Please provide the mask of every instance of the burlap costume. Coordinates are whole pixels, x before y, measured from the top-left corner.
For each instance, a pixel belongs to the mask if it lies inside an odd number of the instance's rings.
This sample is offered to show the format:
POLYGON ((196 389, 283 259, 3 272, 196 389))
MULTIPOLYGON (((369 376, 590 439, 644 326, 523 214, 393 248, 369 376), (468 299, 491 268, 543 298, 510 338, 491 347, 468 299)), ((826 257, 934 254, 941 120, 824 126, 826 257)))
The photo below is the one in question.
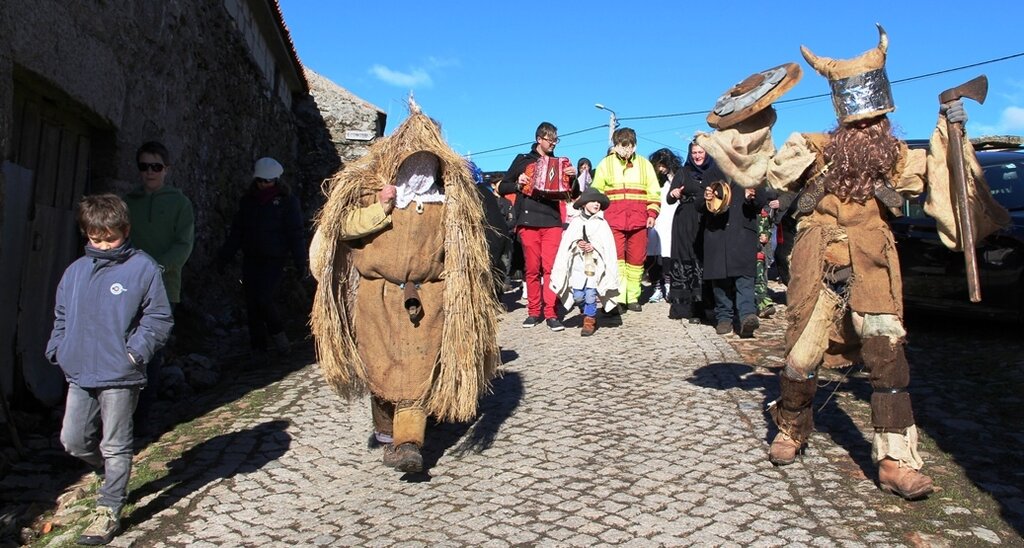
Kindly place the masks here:
POLYGON ((368 389, 373 396, 374 428, 387 431, 387 421, 393 412, 395 446, 408 441, 421 445, 427 414, 442 420, 465 421, 475 417, 478 400, 484 393, 500 362, 496 335, 500 306, 495 299, 485 238, 482 208, 466 163, 445 144, 435 123, 414 108, 411 116, 391 135, 373 144, 367 154, 324 183, 330 195, 317 220, 317 229, 310 255, 312 271, 319 281, 311 321, 321 368, 328 383, 343 396, 357 395, 368 389), (394 184, 401 165, 416 152, 428 152, 438 158, 438 175, 443 188, 443 202, 410 204, 386 214, 376 195, 385 185, 394 184), (417 298, 421 309, 410 315, 409 298, 417 298))
MULTIPOLYGON (((770 409, 780 432, 802 446, 813 429, 811 405, 816 388, 815 372, 820 365, 846 365, 861 359, 870 372, 872 421, 875 432, 872 456, 875 463, 888 458, 917 471, 923 464, 917 452, 917 433, 908 392, 909 368, 904 353, 902 286, 896 247, 887 219, 891 213, 877 196, 862 202, 804 186, 820 184, 834 159, 827 155, 830 135, 794 133, 774 156, 764 156, 771 135, 754 127, 742 131, 720 132, 698 138, 698 142, 714 156, 716 150, 730 150, 729 161, 719 163, 734 180, 752 181, 765 180, 777 190, 809 192, 809 211, 801 218, 790 262, 793 268, 787 296, 789 324, 786 335, 786 367, 780 376, 781 396, 770 409), (758 158, 746 158, 745 151, 757 152, 758 158)), ((946 121, 941 115, 928 150, 909 150, 903 142, 897 145, 895 165, 885 178, 887 188, 907 197, 929 190, 925 211, 935 218, 943 242, 953 249, 961 249, 950 199, 947 151, 946 121)), ((852 60, 840 61, 817 57, 804 48, 804 58, 832 82, 858 78, 863 74, 876 75, 889 93, 884 73, 884 61, 888 40, 881 28, 879 46, 852 60)), ((979 240, 1008 222, 1008 214, 991 197, 970 144, 965 140, 964 156, 968 163, 970 198, 979 240)), ((852 110, 836 101, 840 124, 874 124, 895 107, 884 102, 852 110)), ((875 189, 879 196, 888 189, 875 189)))

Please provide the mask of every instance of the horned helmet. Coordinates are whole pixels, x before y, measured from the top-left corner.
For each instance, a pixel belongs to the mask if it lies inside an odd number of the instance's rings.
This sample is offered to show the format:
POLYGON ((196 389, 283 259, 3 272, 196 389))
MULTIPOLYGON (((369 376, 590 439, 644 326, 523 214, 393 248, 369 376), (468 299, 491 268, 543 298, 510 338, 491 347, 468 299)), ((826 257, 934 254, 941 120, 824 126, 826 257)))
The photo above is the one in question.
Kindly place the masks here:
POLYGON ((879 41, 877 46, 852 59, 835 59, 817 56, 805 46, 801 46, 801 53, 810 66, 817 72, 829 80, 834 109, 841 124, 847 124, 880 116, 895 110, 889 81, 885 69, 885 63, 888 44, 888 37, 881 25, 876 23, 879 34, 879 41))

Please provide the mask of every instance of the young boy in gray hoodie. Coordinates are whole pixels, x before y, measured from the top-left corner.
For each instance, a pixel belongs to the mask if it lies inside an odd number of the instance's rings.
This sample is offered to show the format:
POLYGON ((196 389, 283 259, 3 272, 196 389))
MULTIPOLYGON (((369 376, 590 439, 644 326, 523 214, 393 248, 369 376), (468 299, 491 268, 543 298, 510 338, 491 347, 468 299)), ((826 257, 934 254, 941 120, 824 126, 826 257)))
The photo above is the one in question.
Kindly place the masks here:
POLYGON ((119 530, 121 511, 126 501, 133 449, 133 414, 140 392, 147 384, 146 364, 166 342, 173 324, 173 320, 159 265, 147 254, 132 247, 129 240, 130 224, 127 206, 120 198, 112 194, 85 196, 79 204, 78 219, 81 232, 88 239, 84 255, 67 268, 57 288, 54 326, 46 351, 47 360, 62 368, 69 386, 60 440, 68 453, 85 461, 103 477, 93 518, 78 540, 79 544, 96 545, 109 543, 119 530))

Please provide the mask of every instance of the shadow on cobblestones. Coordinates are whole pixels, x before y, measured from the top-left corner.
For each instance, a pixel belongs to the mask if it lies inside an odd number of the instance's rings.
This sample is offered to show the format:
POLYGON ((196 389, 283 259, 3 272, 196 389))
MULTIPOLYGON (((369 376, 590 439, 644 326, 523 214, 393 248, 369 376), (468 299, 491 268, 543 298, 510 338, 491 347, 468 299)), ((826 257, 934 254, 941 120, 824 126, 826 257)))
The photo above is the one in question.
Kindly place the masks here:
POLYGON ((969 481, 992 497, 999 505, 1003 519, 1020 535, 1024 536, 1024 474, 1020 467, 1024 434, 1024 346, 1019 325, 1011 323, 976 322, 918 312, 908 315, 908 356, 912 369, 912 391, 918 425, 935 443, 938 449, 952 458, 969 481))
MULTIPOLYGON (((68 491, 88 473, 89 469, 83 462, 66 454, 59 442, 60 421, 54 421, 43 425, 32 435, 22 462, 16 464, 10 472, 0 477, 0 515, 16 515, 18 524, 26 526, 35 523, 53 508, 58 496, 68 491)), ((135 453, 141 453, 163 434, 172 430, 179 424, 186 423, 242 398, 251 392, 273 384, 315 360, 312 342, 308 339, 294 344, 290 354, 258 369, 241 359, 224 362, 223 375, 219 384, 187 400, 175 401, 161 400, 155 404, 152 413, 154 430, 149 437, 135 439, 135 453)))
MULTIPOLYGON (((853 378, 841 371, 823 371, 825 378, 819 378, 819 386, 812 405, 816 435, 826 435, 848 452, 850 458, 860 469, 864 477, 876 479, 877 473, 871 458, 871 445, 858 428, 855 419, 841 408, 836 395, 840 393, 867 401, 870 397, 870 388, 865 379, 853 378)), ((738 389, 763 394, 762 407, 766 429, 765 444, 771 443, 778 431, 767 409, 779 396, 779 387, 776 372, 767 373, 748 364, 722 362, 709 364, 696 369, 688 380, 698 386, 722 390, 738 389)))
MULTIPOLYGON (((430 482, 429 472, 446 453, 455 458, 471 453, 481 453, 493 445, 504 422, 514 414, 525 393, 522 376, 517 372, 505 372, 503 376, 496 378, 492 383, 491 393, 484 397, 480 404, 478 414, 474 421, 459 423, 438 423, 430 419, 425 442, 422 452, 424 460, 424 471, 419 474, 406 474, 402 479, 412 482, 430 482)), ((506 363, 511 360, 506 358, 506 351, 502 350, 502 356, 506 363)))
POLYGON ((138 504, 124 520, 125 529, 147 521, 160 512, 172 507, 180 500, 216 481, 259 470, 266 465, 279 459, 288 451, 292 437, 286 432, 291 422, 283 420, 264 422, 253 428, 221 435, 202 442, 185 451, 181 456, 167 464, 168 474, 163 477, 152 481, 130 493, 129 503, 138 504))
MULTIPOLYGON (((911 370, 910 388, 916 422, 921 432, 925 470, 941 490, 922 502, 881 508, 893 531, 903 530, 911 538, 955 539, 951 545, 965 545, 965 538, 1012 539, 1011 545, 1024 545, 1024 474, 1020 467, 1021 448, 1024 443, 1024 343, 1020 325, 909 310, 905 319, 908 333, 906 351, 911 370)), ((841 369, 820 369, 814 407, 816 428, 807 457, 825 458, 849 478, 877 480, 877 472, 871 458, 870 384, 862 365, 841 369), (835 446, 819 442, 827 434, 835 446)), ((749 366, 734 364, 710 364, 716 369, 695 374, 690 381, 721 389, 763 390, 766 404, 778 395, 777 369, 783 365, 786 310, 775 296, 779 313, 763 322, 755 339, 726 338, 749 366)), ((769 415, 764 414, 768 440, 776 433, 769 415)))
POLYGON ((178 424, 185 423, 244 397, 251 392, 276 383, 288 375, 304 367, 316 359, 312 341, 307 339, 293 344, 291 350, 287 355, 270 359, 267 363, 256 365, 242 358, 224 362, 221 380, 216 386, 191 398, 185 406, 181 401, 176 402, 161 400, 153 412, 159 417, 155 422, 153 435, 136 444, 136 450, 140 451, 154 439, 171 430, 178 424))

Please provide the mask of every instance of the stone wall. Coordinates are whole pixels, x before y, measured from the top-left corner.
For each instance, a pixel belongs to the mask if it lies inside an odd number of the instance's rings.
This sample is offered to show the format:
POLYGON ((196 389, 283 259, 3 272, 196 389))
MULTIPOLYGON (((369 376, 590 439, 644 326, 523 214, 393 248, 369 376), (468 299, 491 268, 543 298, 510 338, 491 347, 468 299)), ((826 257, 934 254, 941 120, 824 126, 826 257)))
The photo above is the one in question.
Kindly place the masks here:
MULTIPOLYGON (((12 0, 0 2, 0 163, 14 159, 14 88, 37 90, 45 102, 51 94, 89 123, 101 137, 93 148, 86 192, 124 192, 139 181, 134 156, 137 145, 149 140, 161 141, 169 148, 173 168, 166 182, 182 189, 195 205, 196 237, 194 252, 184 271, 183 301, 178 310, 177 345, 212 353, 224 344, 209 335, 221 324, 239 325, 242 307, 237 275, 219 276, 210 267, 242 194, 250 185, 253 162, 261 156, 275 156, 286 168, 285 180, 303 196, 306 189, 318 189, 321 178, 306 180, 298 168, 300 158, 309 154, 301 150, 295 113, 272 90, 222 1, 168 0, 157 2, 68 2, 61 0, 12 0)), ((1 360, 9 383, 10 360, 5 347, 1 360)), ((333 148, 316 153, 327 159, 338 154, 333 148)), ((309 97, 305 89, 292 90, 296 98, 309 97)), ((0 198, 7 189, 0 178, 0 198)))
POLYGON ((295 110, 299 131, 300 148, 304 153, 299 159, 299 171, 306 180, 317 183, 317 188, 307 188, 303 201, 316 211, 322 206, 324 198, 319 183, 344 167, 345 163, 363 156, 375 140, 349 140, 345 136, 347 130, 370 132, 378 137, 382 136, 386 122, 385 115, 375 106, 361 99, 342 87, 312 70, 306 69, 305 74, 310 90, 310 96, 296 102, 295 110))
MULTIPOLYGON (((364 154, 371 141, 350 141, 344 132, 357 129, 382 136, 386 119, 380 110, 319 75, 307 70, 309 90, 291 90, 291 101, 281 100, 281 78, 267 80, 269 55, 263 50, 258 64, 251 50, 253 25, 241 30, 226 5, 278 9, 272 0, 262 7, 257 0, 166 0, 159 2, 66 2, 62 0, 11 0, 0 2, 0 162, 14 159, 14 88, 51 94, 97 130, 91 158, 88 193, 108 191, 123 193, 138 182, 134 153, 140 143, 151 140, 162 141, 169 149, 173 166, 166 182, 182 189, 194 204, 196 220, 195 249, 184 271, 183 298, 177 313, 176 342, 180 351, 225 354, 246 350, 238 338, 243 312, 238 270, 222 275, 211 268, 241 197, 250 184, 254 160, 270 155, 285 165, 284 179, 302 199, 305 216, 311 220, 324 202, 320 184, 348 162, 364 154)), ((286 284, 284 301, 294 325, 305 326, 311 287, 290 276, 286 284)), ((0 177, 0 201, 6 188, 0 177)), ((0 235, 5 227, 0 207, 0 235)))

